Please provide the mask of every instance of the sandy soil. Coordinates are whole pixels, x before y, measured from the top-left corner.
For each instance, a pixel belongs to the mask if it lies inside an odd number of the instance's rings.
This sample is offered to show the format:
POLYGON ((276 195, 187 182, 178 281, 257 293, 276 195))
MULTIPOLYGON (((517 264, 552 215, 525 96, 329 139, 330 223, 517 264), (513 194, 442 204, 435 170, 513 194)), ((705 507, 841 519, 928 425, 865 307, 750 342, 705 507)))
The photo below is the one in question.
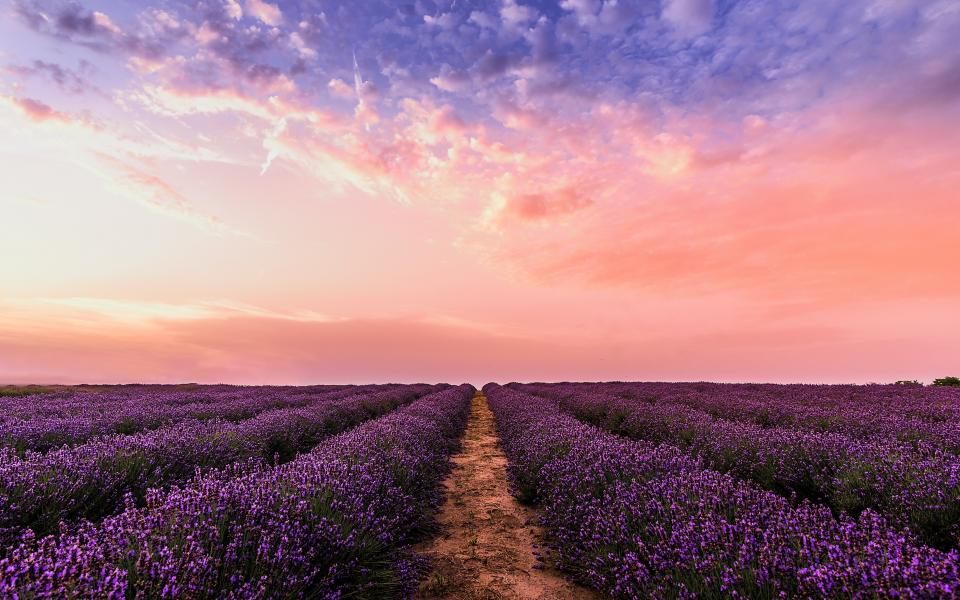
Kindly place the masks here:
POLYGON ((540 530, 533 524, 536 513, 520 504, 509 494, 506 470, 507 460, 499 446, 493 416, 483 395, 479 393, 472 401, 470 418, 461 452, 453 457, 455 467, 445 482, 447 498, 438 519, 440 528, 438 536, 419 549, 433 559, 434 570, 421 586, 417 597, 456 600, 559 600, 600 598, 592 592, 568 582, 557 571, 534 568, 537 563, 533 554, 540 530))

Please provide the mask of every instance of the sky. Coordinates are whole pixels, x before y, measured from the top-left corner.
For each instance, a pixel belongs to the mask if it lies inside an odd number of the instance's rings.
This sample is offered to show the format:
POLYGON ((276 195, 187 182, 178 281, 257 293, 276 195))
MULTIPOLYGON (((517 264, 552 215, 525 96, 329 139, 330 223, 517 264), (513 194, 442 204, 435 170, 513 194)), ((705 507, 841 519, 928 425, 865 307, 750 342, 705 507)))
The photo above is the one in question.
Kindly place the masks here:
POLYGON ((676 380, 807 382, 879 382, 960 374, 960 14, 957 0, 551 0, 284 1, 252 0, 0 0, 0 381, 13 383, 150 382, 312 383, 397 381, 676 380))

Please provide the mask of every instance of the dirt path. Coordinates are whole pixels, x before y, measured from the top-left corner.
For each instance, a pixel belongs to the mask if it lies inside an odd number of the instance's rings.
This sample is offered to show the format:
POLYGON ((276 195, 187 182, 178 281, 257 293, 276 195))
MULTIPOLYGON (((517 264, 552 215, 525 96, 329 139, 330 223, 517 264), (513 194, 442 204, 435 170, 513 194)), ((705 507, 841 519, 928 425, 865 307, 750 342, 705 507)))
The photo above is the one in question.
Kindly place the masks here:
POLYGON ((530 524, 534 517, 533 511, 519 504, 509 493, 506 470, 507 460, 498 443, 494 419, 484 396, 479 392, 472 402, 470 418, 461 452, 453 457, 454 469, 445 482, 447 498, 439 516, 440 534, 421 550, 433 559, 434 570, 420 588, 418 598, 441 598, 451 600, 562 600, 599 598, 594 593, 566 581, 556 571, 533 568, 536 563, 532 547, 539 533, 538 528, 530 524))

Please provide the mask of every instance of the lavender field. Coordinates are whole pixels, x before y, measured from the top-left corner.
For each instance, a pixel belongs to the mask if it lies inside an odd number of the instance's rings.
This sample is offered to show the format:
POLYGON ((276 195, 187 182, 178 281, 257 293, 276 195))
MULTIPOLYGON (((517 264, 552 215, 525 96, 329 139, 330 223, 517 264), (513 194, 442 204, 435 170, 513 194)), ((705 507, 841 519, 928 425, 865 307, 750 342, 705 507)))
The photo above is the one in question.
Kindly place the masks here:
POLYGON ((439 500, 438 483, 448 469, 448 459, 465 424, 472 386, 389 385, 375 386, 243 388, 212 386, 184 392, 147 387, 92 394, 71 392, 5 401, 0 507, 4 544, 0 570, 0 596, 12 598, 214 598, 339 597, 348 592, 369 598, 408 594, 421 570, 407 543, 426 526, 439 500))
POLYGON ((244 386, 137 386, 65 387, 0 397, 0 597, 9 598, 866 598, 952 598, 960 593, 960 389, 903 385, 843 386, 620 382, 487 385, 479 393, 472 385, 244 386))
POLYGON ((960 508, 960 460, 949 440, 960 406, 960 391, 897 386, 817 386, 615 383, 484 386, 502 436, 516 493, 541 508, 550 556, 575 578, 616 598, 785 597, 836 598, 955 597, 960 589, 958 519, 960 508))

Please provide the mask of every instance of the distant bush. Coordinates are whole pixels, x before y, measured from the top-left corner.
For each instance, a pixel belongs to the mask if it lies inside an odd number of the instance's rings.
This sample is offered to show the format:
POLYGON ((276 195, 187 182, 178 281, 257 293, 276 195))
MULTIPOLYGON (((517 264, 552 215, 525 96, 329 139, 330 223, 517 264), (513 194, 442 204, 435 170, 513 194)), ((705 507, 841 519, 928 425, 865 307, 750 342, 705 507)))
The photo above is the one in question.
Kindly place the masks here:
POLYGON ((917 380, 899 380, 895 382, 896 385, 913 386, 921 386, 922 384, 917 380))
POLYGON ((933 383, 934 386, 939 386, 960 387, 960 377, 953 376, 949 376, 943 378, 935 379, 933 383))
POLYGON ((0 397, 22 397, 37 394, 55 391, 55 388, 44 386, 34 386, 0 386, 0 397))

